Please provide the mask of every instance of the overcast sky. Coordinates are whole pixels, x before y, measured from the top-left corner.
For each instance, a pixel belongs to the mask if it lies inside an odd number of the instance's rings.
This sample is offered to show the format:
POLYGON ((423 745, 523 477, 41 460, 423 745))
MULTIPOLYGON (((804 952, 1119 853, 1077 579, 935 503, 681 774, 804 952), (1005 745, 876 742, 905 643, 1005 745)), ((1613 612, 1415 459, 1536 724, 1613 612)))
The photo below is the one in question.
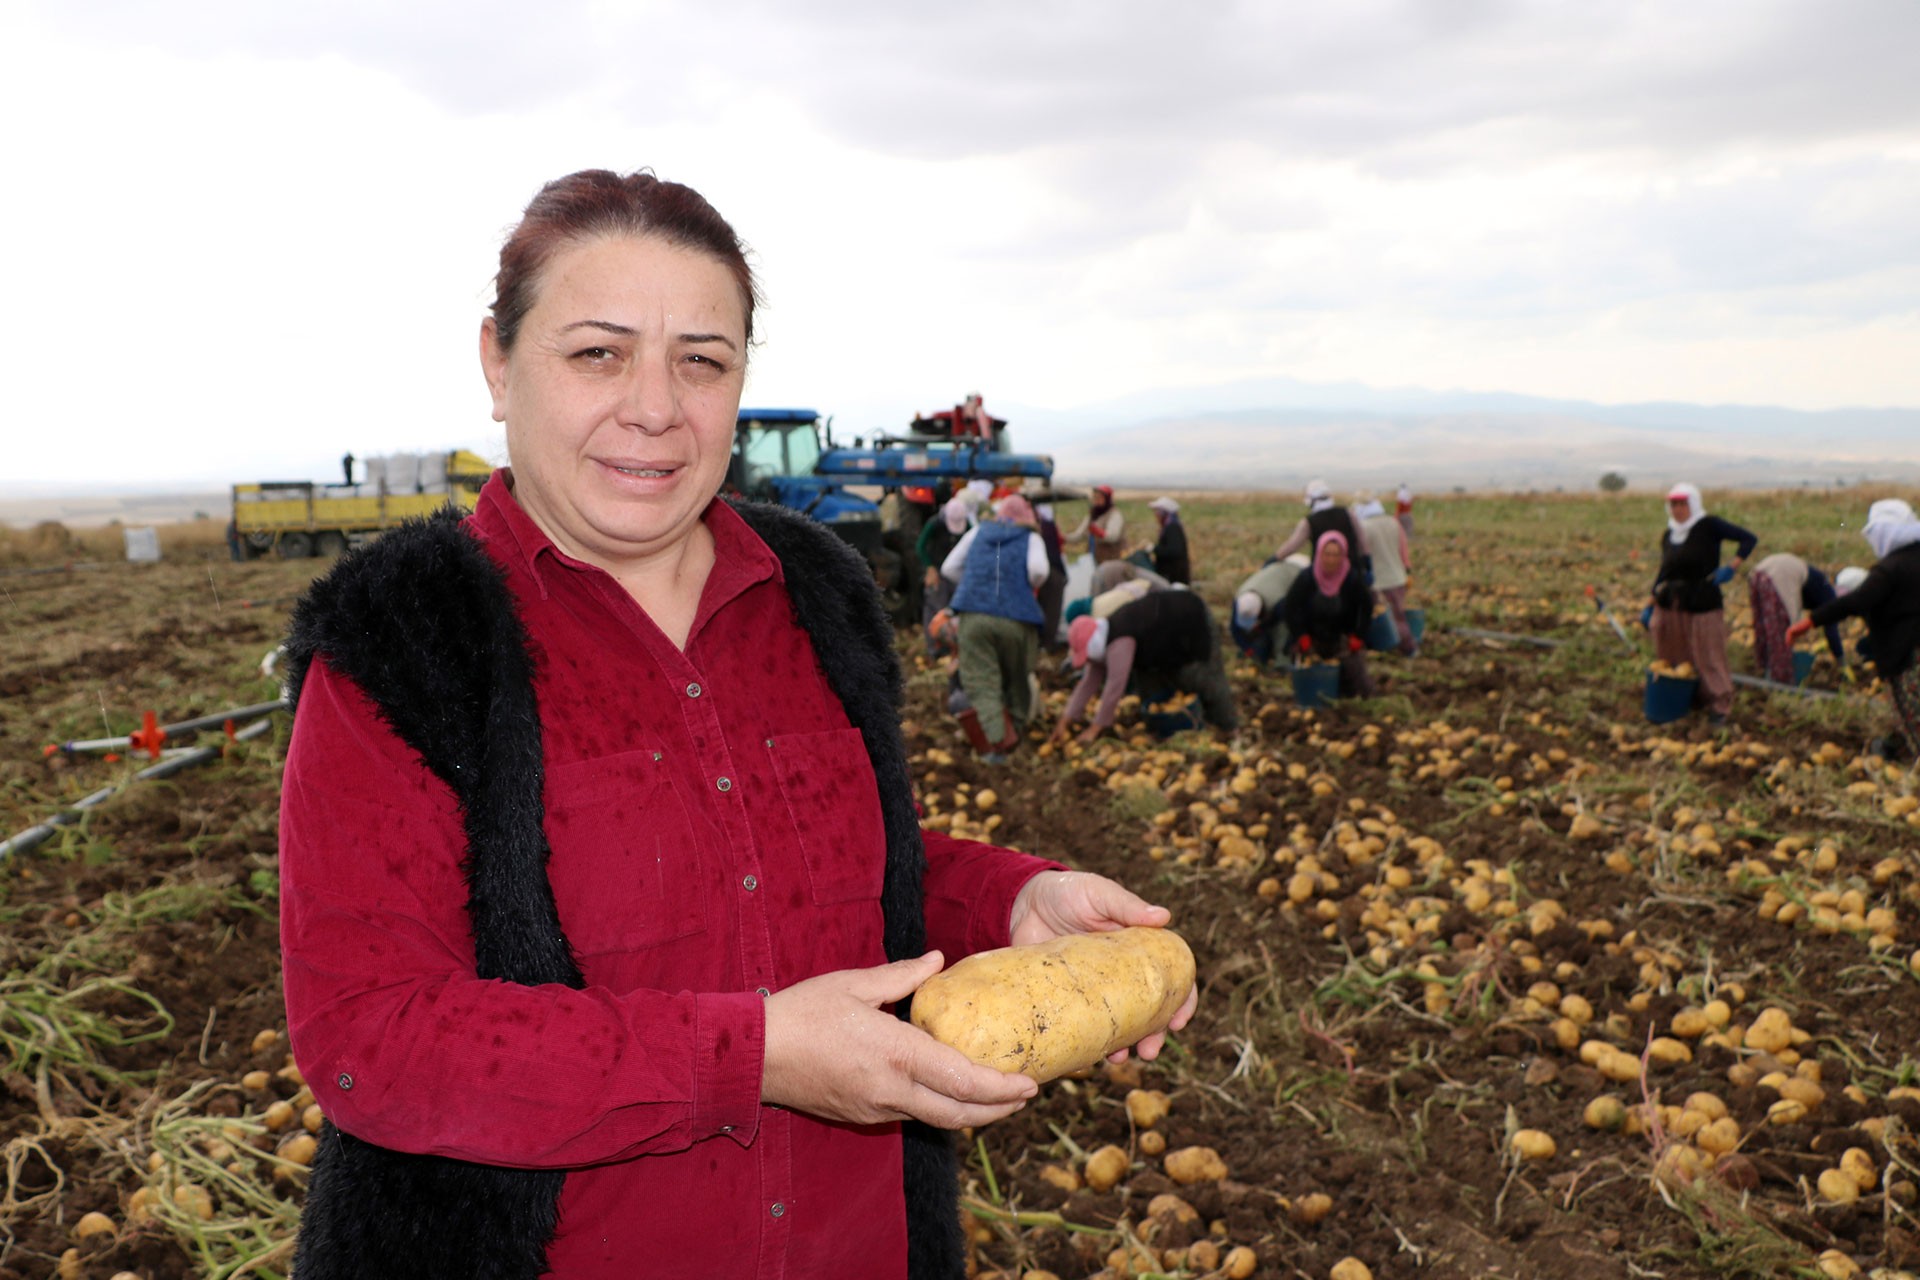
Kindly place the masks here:
POLYGON ((1920 5, 1908 0, 1232 3, 665 2, 300 0, 0 0, 0 99, 8 301, 0 315, 7 398, 1 483, 324 478, 341 452, 498 445, 474 352, 499 240, 542 181, 580 167, 650 168, 704 192, 748 240, 767 295, 746 400, 818 407, 852 429, 892 426, 979 389, 988 404, 1073 409, 1137 391, 1273 378, 1521 392, 1616 402, 1662 399, 1794 406, 1920 405, 1920 5))

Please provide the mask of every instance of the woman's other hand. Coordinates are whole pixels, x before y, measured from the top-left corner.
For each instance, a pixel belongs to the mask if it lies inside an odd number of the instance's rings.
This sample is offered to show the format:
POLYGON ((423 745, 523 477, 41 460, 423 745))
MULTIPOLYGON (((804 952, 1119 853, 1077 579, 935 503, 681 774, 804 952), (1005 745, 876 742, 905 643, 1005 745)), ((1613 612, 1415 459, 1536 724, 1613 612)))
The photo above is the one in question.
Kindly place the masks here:
POLYGON ((1789 643, 1795 642, 1810 631, 1813 626, 1812 618, 1803 616, 1788 627, 1786 634, 1789 643))
POLYGON ((762 1100, 825 1119, 857 1124, 887 1123, 912 1118, 946 1130, 982 1125, 1014 1113, 1038 1091, 1030 1077, 982 1067, 881 1007, 904 999, 944 966, 938 951, 913 959, 867 969, 834 971, 808 979, 767 998, 762 1100))
MULTIPOLYGON (((1130 926, 1164 927, 1172 917, 1166 908, 1148 903, 1112 880, 1087 872, 1045 872, 1028 881, 1016 897, 1010 916, 1010 938, 1015 946, 1042 942, 1070 934, 1111 931, 1130 926)), ((1168 1026, 1169 1033, 1184 1028, 1197 1006, 1197 986, 1190 991, 1168 1026)), ((1142 1059, 1151 1060, 1158 1056, 1166 1033, 1155 1033, 1134 1047, 1142 1059)), ((1129 1054, 1123 1049, 1110 1056, 1110 1062, 1123 1062, 1129 1054)))

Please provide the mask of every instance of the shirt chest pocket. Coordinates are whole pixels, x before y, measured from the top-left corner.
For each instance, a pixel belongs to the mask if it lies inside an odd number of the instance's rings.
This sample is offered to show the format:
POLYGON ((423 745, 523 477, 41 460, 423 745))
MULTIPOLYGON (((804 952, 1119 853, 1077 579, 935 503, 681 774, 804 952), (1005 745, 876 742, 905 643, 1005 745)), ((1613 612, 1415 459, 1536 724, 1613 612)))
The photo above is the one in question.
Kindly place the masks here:
POLYGON ((846 729, 773 738, 770 749, 775 774, 791 817, 810 880, 813 899, 817 904, 879 899, 886 857, 885 835, 874 771, 859 730, 846 729))
POLYGON ((576 954, 587 956, 650 946, 702 931, 706 924, 705 889, 698 849, 684 805, 654 751, 638 751, 566 765, 550 770, 546 782, 546 829, 552 853, 548 868, 562 927, 576 954))

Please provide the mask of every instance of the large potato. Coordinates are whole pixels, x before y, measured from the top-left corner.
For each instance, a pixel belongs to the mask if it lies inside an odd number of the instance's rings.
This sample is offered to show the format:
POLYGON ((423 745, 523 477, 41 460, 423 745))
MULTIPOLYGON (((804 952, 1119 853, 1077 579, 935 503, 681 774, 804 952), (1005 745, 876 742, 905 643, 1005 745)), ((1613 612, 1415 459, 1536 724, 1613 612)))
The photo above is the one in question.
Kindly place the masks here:
POLYGON ((1044 1082, 1095 1064, 1109 1054, 1165 1029, 1194 983, 1196 963, 1182 938, 1167 929, 1132 927, 1112 932, 1071 935, 1044 943, 998 949, 970 956, 925 982, 913 996, 911 1022, 977 1063, 1044 1082))

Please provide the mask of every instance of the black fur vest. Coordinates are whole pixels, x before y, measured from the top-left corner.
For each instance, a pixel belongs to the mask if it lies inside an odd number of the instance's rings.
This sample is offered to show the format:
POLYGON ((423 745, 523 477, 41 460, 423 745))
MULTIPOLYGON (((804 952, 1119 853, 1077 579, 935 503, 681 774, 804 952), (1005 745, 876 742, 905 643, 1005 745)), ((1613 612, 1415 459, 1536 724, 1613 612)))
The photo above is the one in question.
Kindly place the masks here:
MULTIPOLYGON (((583 986, 546 877, 541 731, 533 681, 535 659, 502 573, 452 512, 401 526, 341 560, 296 606, 287 647, 288 694, 296 702, 308 665, 318 653, 369 696, 393 730, 453 792, 461 809, 467 841, 468 909, 480 978, 583 986)), ((301 1280, 531 1280, 543 1274, 565 1172, 510 1169, 380 1148, 327 1124, 313 1165, 294 1266, 301 1280)), ((808 634, 827 682, 864 738, 879 785, 888 851, 882 893, 885 951, 890 961, 924 952, 923 853, 899 718, 901 679, 891 631, 866 564, 825 527, 777 507, 743 502, 735 508, 781 561, 796 621, 808 634)), ((911 1280, 958 1280, 964 1271, 955 1156, 948 1134, 912 1122, 902 1127, 911 1280)))

